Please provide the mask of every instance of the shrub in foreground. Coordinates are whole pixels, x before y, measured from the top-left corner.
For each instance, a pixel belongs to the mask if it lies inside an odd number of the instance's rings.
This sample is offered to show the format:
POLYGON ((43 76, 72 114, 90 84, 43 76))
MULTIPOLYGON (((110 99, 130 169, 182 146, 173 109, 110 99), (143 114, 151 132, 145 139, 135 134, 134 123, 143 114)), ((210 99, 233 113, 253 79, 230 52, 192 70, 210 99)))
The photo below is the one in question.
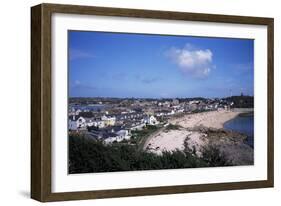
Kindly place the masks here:
POLYGON ((203 154, 203 158, 200 158, 190 152, 186 151, 163 152, 162 156, 153 153, 140 150, 134 145, 115 143, 117 144, 104 145, 102 142, 82 137, 73 136, 69 136, 69 174, 80 173, 105 172, 124 171, 147 170, 167 169, 186 168, 192 168, 214 166, 223 166, 227 165, 227 162, 221 154, 216 150, 206 150, 203 154))

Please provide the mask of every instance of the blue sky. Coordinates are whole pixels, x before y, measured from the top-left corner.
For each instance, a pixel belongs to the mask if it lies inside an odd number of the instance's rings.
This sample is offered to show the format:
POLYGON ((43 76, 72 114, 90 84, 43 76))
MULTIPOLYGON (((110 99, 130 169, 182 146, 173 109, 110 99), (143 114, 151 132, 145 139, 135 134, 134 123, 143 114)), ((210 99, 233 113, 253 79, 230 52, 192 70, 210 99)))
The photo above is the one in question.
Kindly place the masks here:
POLYGON ((120 97, 153 98, 212 97, 223 97, 233 95, 238 95, 242 92, 247 95, 253 95, 254 73, 254 40, 243 39, 215 38, 180 36, 148 35, 136 34, 110 33, 100 32, 69 31, 68 38, 69 60, 69 97, 120 97))

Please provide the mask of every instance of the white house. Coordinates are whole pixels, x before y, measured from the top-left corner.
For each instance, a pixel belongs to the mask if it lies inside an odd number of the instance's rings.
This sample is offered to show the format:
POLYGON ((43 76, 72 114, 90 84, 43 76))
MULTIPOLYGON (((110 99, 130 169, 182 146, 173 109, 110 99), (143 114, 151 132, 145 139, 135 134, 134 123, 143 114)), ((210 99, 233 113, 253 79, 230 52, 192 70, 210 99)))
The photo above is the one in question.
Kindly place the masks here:
POLYGON ((82 111, 79 109, 75 111, 75 115, 79 115, 82 111))
POLYGON ((114 133, 113 132, 105 133, 101 134, 100 139, 101 137, 106 144, 115 142, 115 141, 117 142, 121 142, 123 140, 129 140, 130 138, 129 131, 127 130, 119 130, 118 132, 114 133))
POLYGON ((73 116, 69 119, 69 130, 77 130, 86 129, 86 125, 87 126, 85 118, 81 117, 73 116))
POLYGON ((69 122, 68 126, 69 130, 77 130, 77 125, 76 121, 69 120, 69 122))
POLYGON ((151 125, 155 125, 159 123, 155 117, 151 115, 152 116, 148 116, 144 118, 144 122, 147 124, 151 125))
POLYGON ((174 115, 176 113, 174 112, 176 111, 172 110, 167 114, 170 115, 174 115))
POLYGON ((105 126, 114 126, 116 121, 116 117, 108 117, 104 115, 104 116, 101 117, 101 119, 104 123, 105 126))
POLYGON ((104 121, 98 120, 97 120, 93 122, 93 126, 100 128, 104 128, 105 126, 105 125, 104 121))
POLYGON ((85 118, 86 126, 92 127, 90 126, 95 126, 95 121, 91 118, 86 118, 85 116, 84 120, 85 118))
POLYGON ((127 130, 121 129, 123 130, 119 130, 119 131, 115 133, 120 137, 121 137, 125 139, 129 139, 130 138, 129 133, 129 131, 127 130))
POLYGON ((128 130, 121 130, 115 133, 116 136, 112 137, 114 136, 108 138, 104 140, 106 144, 107 143, 111 143, 115 141, 120 142, 123 140, 129 140, 130 138, 128 130))

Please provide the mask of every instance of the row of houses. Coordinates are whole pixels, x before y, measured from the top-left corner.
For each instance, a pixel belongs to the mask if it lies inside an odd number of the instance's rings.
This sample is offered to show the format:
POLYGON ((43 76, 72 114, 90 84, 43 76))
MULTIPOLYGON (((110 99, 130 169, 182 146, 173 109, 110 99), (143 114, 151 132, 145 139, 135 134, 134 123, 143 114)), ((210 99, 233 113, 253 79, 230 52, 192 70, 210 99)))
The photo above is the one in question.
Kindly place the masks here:
POLYGON ((141 130, 144 126, 149 125, 156 125, 160 122, 153 116, 147 115, 143 115, 141 118, 135 114, 134 116, 130 115, 131 116, 122 116, 122 124, 117 121, 121 121, 121 117, 117 117, 107 116, 103 115, 100 119, 98 118, 90 118, 79 116, 69 116, 69 125, 68 127, 70 131, 85 131, 89 130, 86 134, 96 139, 102 140, 106 143, 118 142, 130 139, 131 135, 131 131, 136 130, 141 130))
POLYGON ((75 115, 69 116, 69 130, 82 130, 87 128, 88 127, 92 127, 103 128, 113 126, 117 124, 117 125, 129 123, 141 123, 153 125, 159 124, 156 118, 152 115, 148 115, 139 113, 133 113, 131 114, 122 114, 115 116, 108 116, 104 115, 100 118, 92 117, 85 117, 77 115, 75 115))
POLYGON ((115 117, 111 117, 103 116, 100 118, 93 118, 85 117, 77 115, 72 115, 74 116, 69 116, 69 122, 68 126, 69 130, 83 130, 88 128, 86 127, 95 127, 102 128, 115 125, 116 119, 115 117))
POLYGON ((101 129, 97 130, 90 130, 88 133, 88 135, 92 136, 94 139, 98 139, 101 140, 107 144, 115 142, 120 142, 124 140, 129 140, 131 136, 129 130, 121 128, 116 128, 112 127, 112 128, 101 129))

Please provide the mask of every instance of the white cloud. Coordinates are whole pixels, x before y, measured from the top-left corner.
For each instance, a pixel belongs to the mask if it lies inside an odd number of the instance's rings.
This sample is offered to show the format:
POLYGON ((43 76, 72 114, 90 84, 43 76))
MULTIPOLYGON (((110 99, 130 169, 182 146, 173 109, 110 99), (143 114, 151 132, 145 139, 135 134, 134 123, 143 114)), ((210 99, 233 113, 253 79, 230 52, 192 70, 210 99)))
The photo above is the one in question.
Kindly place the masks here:
POLYGON ((183 48, 173 48, 168 51, 167 55, 173 60, 180 70, 184 75, 191 76, 199 78, 203 78, 208 76, 214 66, 212 64, 213 53, 210 49, 200 50, 202 49, 197 49, 193 48, 190 44, 188 44, 183 48))

